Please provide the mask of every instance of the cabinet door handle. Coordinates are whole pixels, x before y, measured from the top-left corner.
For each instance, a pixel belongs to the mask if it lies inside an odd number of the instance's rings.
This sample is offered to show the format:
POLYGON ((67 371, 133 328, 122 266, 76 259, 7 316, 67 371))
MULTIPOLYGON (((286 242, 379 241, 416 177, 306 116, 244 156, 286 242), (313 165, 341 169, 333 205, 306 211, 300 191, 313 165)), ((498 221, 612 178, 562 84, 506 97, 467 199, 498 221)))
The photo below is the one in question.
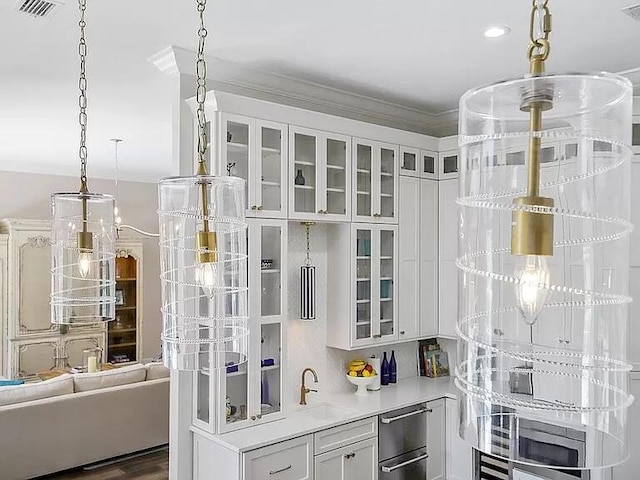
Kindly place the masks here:
POLYGON ((264 207, 261 205, 257 207, 257 210, 263 210, 264 207))
POLYGON ((346 459, 350 459, 355 457, 357 453, 353 452, 349 454, 345 454, 344 457, 346 459))
POLYGON ((383 336, 380 334, 377 334, 373 335, 373 338, 380 338, 383 336))
POLYGON ((274 475, 288 470, 292 468, 292 464, 288 465, 288 466, 278 470, 270 471, 269 470, 269 475, 274 475))
POLYGON ((398 332, 402 335, 406 335, 404 334, 407 332, 403 331, 398 332))
POLYGON ((428 413, 433 413, 433 409, 429 408, 427 408, 426 411, 428 413))
POLYGON ((257 206, 255 205, 254 204, 251 208, 251 210, 257 210, 257 206))

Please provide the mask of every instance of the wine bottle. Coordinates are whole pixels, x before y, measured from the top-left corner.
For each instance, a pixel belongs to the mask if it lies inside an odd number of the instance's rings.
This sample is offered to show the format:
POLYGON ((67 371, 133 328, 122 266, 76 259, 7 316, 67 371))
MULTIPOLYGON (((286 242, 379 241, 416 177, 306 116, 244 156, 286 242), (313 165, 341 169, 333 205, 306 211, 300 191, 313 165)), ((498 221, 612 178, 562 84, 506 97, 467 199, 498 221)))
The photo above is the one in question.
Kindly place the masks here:
POLYGON ((393 384, 397 383, 397 365, 395 357, 395 353, 393 349, 392 352, 389 364, 389 383, 393 384))
POLYGON ((386 352, 383 353, 383 358, 381 368, 381 385, 385 386, 389 384, 390 378, 390 368, 386 352))

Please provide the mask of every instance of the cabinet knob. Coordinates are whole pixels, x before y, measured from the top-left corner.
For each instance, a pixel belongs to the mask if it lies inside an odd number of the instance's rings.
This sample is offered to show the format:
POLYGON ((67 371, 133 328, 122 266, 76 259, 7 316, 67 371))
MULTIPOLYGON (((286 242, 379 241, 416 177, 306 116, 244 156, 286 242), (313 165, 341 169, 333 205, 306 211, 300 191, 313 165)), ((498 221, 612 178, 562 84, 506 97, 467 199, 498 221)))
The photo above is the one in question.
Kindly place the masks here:
POLYGON ((425 413, 433 413, 433 409, 429 408, 428 407, 425 411, 427 412, 425 413))
POLYGON ((380 338, 383 336, 380 334, 375 334, 377 335, 373 335, 373 338, 380 338))
POLYGON ((346 459, 350 459, 355 457, 357 453, 353 452, 349 454, 345 454, 344 457, 346 459))
POLYGON ((257 419, 261 419, 262 417, 261 413, 260 415, 259 413, 256 417, 257 419))
POLYGON ((256 416, 252 416, 250 417, 252 421, 255 421, 256 420, 256 416))
POLYGON ((402 335, 406 335, 404 334, 407 332, 403 331, 398 332, 402 335))
POLYGON ((257 207, 257 210, 263 210, 264 207, 261 205, 257 207))

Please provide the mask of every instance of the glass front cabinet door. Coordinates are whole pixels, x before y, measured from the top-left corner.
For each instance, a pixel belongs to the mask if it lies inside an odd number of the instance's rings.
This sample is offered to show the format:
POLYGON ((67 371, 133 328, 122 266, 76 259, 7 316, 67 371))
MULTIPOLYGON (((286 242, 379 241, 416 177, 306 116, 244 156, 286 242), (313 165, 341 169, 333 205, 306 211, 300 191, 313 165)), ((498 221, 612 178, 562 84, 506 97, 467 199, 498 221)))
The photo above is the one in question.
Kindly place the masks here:
POLYGON ((356 347, 388 341, 397 338, 396 326, 397 322, 397 292, 395 280, 397 276, 397 257, 396 253, 397 227, 393 226, 363 225, 352 225, 352 255, 354 259, 354 274, 353 283, 355 290, 353 297, 353 309, 351 335, 351 346, 356 347))
POLYGON ((202 371, 195 373, 195 385, 193 425, 211 433, 223 433, 282 418, 283 414, 282 405, 283 392, 282 369, 284 354, 284 317, 286 313, 287 271, 286 258, 287 222, 283 220, 249 219, 248 238, 249 265, 248 270, 249 294, 249 310, 251 329, 249 361, 240 365, 228 365, 225 370, 216 372, 202 371))
POLYGON ((351 184, 350 180, 351 170, 351 138, 342 135, 295 127, 290 127, 290 142, 289 197, 290 205, 289 217, 296 219, 313 219, 329 221, 349 221, 351 217, 351 184))
MULTIPOLYGON (((353 149, 355 172, 353 176, 354 206, 353 221, 384 223, 397 223, 398 157, 398 147, 373 141, 359 139, 354 141, 353 149)), ((407 155, 406 161, 408 167, 414 162, 418 162, 418 150, 407 151, 402 152, 407 155)))
POLYGON ((286 218, 286 201, 287 125, 224 113, 219 113, 220 163, 217 169, 221 174, 240 177, 246 180, 245 200, 249 217, 286 218))

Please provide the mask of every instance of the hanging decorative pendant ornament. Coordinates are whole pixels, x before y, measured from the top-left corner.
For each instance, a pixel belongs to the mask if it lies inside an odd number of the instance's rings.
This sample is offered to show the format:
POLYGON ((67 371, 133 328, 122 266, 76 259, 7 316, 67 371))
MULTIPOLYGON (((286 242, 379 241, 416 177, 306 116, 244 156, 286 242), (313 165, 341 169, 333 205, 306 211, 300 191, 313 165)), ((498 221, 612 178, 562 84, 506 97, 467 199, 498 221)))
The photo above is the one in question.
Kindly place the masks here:
POLYGON ((80 139, 79 156, 81 165, 80 190, 76 193, 56 193, 52 195, 52 212, 51 323, 61 325, 93 324, 115 319, 115 244, 116 234, 114 222, 115 199, 109 195, 89 193, 86 170, 87 162, 86 133, 87 129, 87 90, 86 67, 87 46, 85 38, 85 22, 86 0, 79 0, 80 19, 79 24, 80 30, 79 53, 80 58, 79 97, 79 108, 80 139))
POLYGON ((629 295, 630 181, 632 90, 629 80, 605 73, 546 75, 544 65, 550 50, 551 17, 547 0, 534 0, 531 16, 530 75, 469 91, 460 100, 460 217, 459 246, 460 292, 457 330, 460 337, 456 384, 460 390, 460 435, 478 450, 512 461, 566 470, 606 468, 627 459, 627 410, 633 398, 628 392, 627 333, 629 295), (544 432, 544 444, 554 446, 541 451, 540 432, 544 432))
POLYGON ((239 364, 247 361, 249 342, 247 268, 247 246, 244 193, 244 180, 228 176, 218 177, 208 175, 206 165, 207 138, 205 109, 206 93, 206 68, 205 47, 207 32, 204 21, 206 0, 196 0, 200 21, 196 73, 197 80, 198 168, 196 176, 164 178, 159 183, 159 213, 163 330, 163 360, 167 367, 179 370, 202 370, 223 369, 228 363, 239 364))
POLYGON ((306 255, 305 264, 301 268, 301 309, 300 320, 315 320, 316 316, 316 287, 315 289, 316 268, 312 264, 310 257, 310 227, 316 224, 314 222, 302 222, 302 225, 306 227, 306 255))

